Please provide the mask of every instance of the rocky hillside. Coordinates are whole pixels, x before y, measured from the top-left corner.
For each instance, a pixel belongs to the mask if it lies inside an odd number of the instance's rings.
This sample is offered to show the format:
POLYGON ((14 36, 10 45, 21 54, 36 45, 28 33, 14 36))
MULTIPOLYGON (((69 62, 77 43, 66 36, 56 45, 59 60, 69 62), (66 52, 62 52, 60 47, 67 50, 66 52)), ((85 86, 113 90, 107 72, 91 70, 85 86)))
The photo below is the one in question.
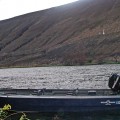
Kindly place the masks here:
POLYGON ((66 5, 32 13, 16 17, 11 19, 0 21, 0 66, 39 66, 48 64, 55 65, 76 65, 88 63, 116 62, 120 61, 120 0, 82 0, 66 5))

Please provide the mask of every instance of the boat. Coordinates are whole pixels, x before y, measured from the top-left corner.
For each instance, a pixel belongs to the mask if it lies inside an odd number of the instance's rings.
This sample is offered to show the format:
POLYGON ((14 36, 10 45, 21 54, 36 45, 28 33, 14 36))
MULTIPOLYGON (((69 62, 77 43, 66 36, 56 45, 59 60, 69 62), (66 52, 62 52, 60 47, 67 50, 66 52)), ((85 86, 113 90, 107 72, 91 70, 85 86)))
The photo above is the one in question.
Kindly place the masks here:
POLYGON ((101 111, 105 111, 120 110, 120 76, 116 74, 113 74, 109 79, 109 81, 108 86, 111 88, 107 89, 44 89, 12 89, 8 88, 0 89, 0 108, 4 107, 3 106, 8 104, 11 105, 12 109, 16 111, 33 112, 61 112, 59 111, 66 112, 88 112, 101 111))

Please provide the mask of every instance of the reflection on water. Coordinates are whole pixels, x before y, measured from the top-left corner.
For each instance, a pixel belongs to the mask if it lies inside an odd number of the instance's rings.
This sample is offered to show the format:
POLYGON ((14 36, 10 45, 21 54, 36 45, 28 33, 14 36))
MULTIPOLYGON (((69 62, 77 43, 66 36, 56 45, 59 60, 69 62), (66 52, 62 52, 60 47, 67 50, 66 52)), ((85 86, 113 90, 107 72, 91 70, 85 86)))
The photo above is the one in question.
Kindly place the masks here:
MULTIPOLYGON (((120 74, 120 65, 93 65, 91 66, 70 66, 62 67, 64 66, 58 67, 48 67, 28 68, 16 68, 4 69, 0 69, 0 87, 3 88, 39 88, 37 89, 44 88, 63 88, 67 89, 72 88, 72 89, 81 88, 108 88, 107 83, 108 85, 108 80, 109 76, 113 73, 117 73, 120 74)), ((28 114, 28 118, 30 118, 32 120, 119 120, 120 118, 120 114, 113 114, 114 111, 111 112, 113 113, 101 113, 97 114, 93 113, 89 114, 71 113, 61 113, 63 112, 57 113, 50 113, 28 114)), ((19 116, 14 117, 16 118, 12 117, 12 120, 20 120, 17 118, 21 116, 19 116)))
MULTIPOLYGON (((82 113, 84 114, 78 113, 27 113, 27 117, 31 120, 119 120, 120 118, 120 113, 113 113, 115 114, 109 113, 90 113, 86 114, 82 113)), ((11 117, 12 120, 19 120, 20 116, 21 115, 17 116, 11 117)))

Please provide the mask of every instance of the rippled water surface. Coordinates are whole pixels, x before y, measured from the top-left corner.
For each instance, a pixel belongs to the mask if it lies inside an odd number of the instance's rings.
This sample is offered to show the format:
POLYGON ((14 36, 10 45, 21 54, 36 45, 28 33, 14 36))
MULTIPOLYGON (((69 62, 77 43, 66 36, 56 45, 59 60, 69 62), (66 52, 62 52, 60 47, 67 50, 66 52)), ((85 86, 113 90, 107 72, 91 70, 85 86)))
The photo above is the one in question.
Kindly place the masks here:
POLYGON ((108 88, 107 85, 109 76, 113 73, 119 73, 120 75, 120 65, 93 65, 91 66, 69 66, 51 67, 45 67, 27 68, 16 68, 4 69, 0 69, 0 87, 3 88, 44 88, 74 88, 108 88))

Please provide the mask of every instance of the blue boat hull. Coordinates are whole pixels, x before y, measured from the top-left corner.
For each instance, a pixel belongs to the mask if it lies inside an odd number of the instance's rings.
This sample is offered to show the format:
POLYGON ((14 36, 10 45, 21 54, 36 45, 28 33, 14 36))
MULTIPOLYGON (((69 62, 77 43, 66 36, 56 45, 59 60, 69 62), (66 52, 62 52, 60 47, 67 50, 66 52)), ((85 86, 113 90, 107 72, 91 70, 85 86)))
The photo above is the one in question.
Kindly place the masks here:
POLYGON ((119 96, 115 97, 116 96, 106 97, 108 96, 102 97, 96 97, 92 96, 94 97, 34 97, 36 98, 28 97, 0 97, 0 107, 1 107, 6 104, 10 104, 11 105, 13 110, 19 111, 23 111, 44 112, 60 112, 58 111, 65 112, 85 112, 102 111, 107 111, 116 110, 120 110, 120 98, 119 96))

